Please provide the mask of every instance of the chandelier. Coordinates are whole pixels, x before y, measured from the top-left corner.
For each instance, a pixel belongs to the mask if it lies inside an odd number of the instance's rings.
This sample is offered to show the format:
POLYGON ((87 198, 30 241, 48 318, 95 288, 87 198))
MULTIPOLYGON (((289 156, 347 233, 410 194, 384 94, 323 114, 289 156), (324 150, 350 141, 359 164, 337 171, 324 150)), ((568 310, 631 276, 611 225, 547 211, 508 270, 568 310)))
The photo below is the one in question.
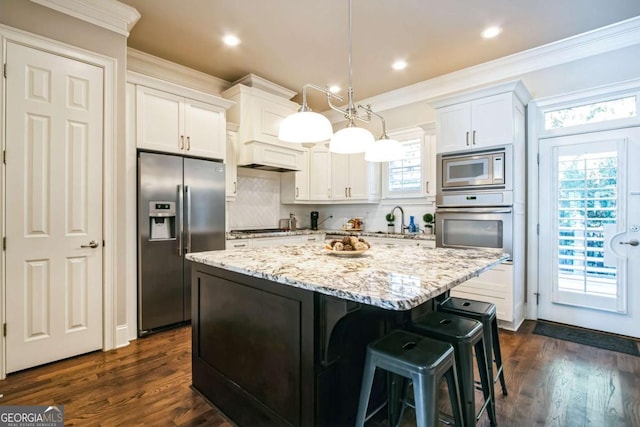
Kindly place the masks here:
POLYGON ((403 146, 397 141, 389 138, 386 133, 386 125, 383 117, 373 111, 370 105, 363 106, 354 102, 352 81, 353 77, 352 68, 352 0, 348 1, 348 67, 349 71, 346 108, 342 109, 332 104, 332 98, 343 102, 343 98, 331 92, 328 87, 323 87, 312 84, 303 85, 302 104, 299 111, 285 118, 280 125, 278 138, 284 142, 301 143, 306 146, 329 140, 329 150, 334 153, 350 154, 364 152, 366 161, 381 162, 399 160, 403 158, 403 146), (347 122, 346 127, 334 133, 331 123, 324 115, 314 112, 308 107, 306 99, 306 92, 308 88, 323 92, 326 96, 329 107, 343 115, 347 122), (371 121, 372 116, 378 117, 382 123, 382 136, 376 140, 372 133, 366 129, 356 126, 356 120, 367 123, 371 121))

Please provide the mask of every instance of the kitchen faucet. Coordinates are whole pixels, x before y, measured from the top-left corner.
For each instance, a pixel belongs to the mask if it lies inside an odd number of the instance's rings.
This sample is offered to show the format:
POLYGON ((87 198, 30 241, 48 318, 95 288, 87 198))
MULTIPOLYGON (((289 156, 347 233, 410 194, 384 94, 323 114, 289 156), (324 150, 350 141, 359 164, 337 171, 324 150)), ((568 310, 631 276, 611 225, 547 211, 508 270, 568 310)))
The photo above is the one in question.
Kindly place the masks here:
POLYGON ((405 232, 409 227, 405 225, 404 214, 403 208, 400 206, 398 205, 394 207, 393 208, 390 213, 392 214, 393 216, 396 209, 399 209, 401 213, 401 234, 404 234, 405 232))

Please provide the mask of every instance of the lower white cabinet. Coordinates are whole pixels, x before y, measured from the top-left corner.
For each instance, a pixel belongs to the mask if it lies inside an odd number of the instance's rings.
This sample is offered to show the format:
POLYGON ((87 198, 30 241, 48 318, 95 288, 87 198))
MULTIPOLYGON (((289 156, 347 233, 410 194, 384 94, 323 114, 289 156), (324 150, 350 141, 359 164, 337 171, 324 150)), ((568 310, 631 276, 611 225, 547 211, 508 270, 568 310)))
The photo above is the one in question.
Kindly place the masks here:
MULTIPOLYGON (((391 244, 407 246, 421 246, 431 248, 435 248, 435 240, 402 238, 391 238, 379 237, 361 236, 373 246, 378 245, 391 244)), ((343 236, 339 236, 335 239, 341 238, 343 236)))
POLYGON ((252 248, 276 246, 281 245, 301 244, 317 242, 321 242, 325 240, 325 234, 304 234, 300 235, 283 236, 273 237, 265 237, 242 239, 234 239, 226 241, 226 249, 252 248))
MULTIPOLYGON (((510 329, 509 324, 515 320, 514 311, 513 273, 514 269, 513 265, 509 263, 503 263, 483 273, 477 277, 469 280, 464 283, 453 288, 450 293, 453 297, 465 298, 492 303, 496 305, 496 314, 501 326, 510 329)), ((520 325, 514 325, 515 328, 520 325)))

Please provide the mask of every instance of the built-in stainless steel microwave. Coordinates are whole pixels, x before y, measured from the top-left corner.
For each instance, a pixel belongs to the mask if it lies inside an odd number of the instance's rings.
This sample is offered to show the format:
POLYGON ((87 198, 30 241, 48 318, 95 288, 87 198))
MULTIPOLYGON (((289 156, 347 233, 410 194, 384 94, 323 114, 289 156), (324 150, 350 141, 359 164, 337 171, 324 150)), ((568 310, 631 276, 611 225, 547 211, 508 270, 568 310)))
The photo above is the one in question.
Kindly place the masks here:
POLYGON ((445 193, 449 191, 497 189, 511 190, 511 176, 512 154, 511 145, 495 149, 463 153, 441 154, 437 155, 437 193, 445 193))

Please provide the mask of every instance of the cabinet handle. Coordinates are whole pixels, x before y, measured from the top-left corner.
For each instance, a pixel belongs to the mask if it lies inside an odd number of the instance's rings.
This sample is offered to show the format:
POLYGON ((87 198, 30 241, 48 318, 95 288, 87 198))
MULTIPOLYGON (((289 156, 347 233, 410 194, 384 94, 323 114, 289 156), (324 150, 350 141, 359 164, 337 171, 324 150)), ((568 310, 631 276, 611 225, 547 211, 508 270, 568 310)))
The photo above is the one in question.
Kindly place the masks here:
POLYGON ((180 150, 183 150, 184 148, 184 135, 181 135, 180 138, 180 150))
POLYGON ((237 183, 235 180, 233 183, 234 187, 233 192, 235 195, 237 192, 237 183))
POLYGON ((467 130, 466 135, 466 145, 469 146, 469 133, 467 130))
POLYGON ((187 136, 187 150, 189 151, 191 147, 190 138, 190 136, 187 136))
POLYGON ((295 196, 297 199, 299 196, 299 187, 296 187, 296 191, 295 196))
POLYGON ((345 188, 345 198, 349 197, 348 196, 348 191, 346 186, 345 188))
POLYGON ((351 198, 352 197, 351 194, 351 187, 348 187, 348 190, 349 196, 347 197, 351 198))
POLYGON ((235 244, 233 245, 235 248, 246 247, 247 244, 245 243, 241 243, 243 244, 235 244))
POLYGON ((429 181, 426 181, 426 185, 425 187, 426 193, 429 193, 429 181))
POLYGON ((331 188, 328 188, 328 198, 331 198, 331 188))
POLYGON ((475 145, 476 143, 476 132, 474 129, 472 137, 472 145, 475 145))

